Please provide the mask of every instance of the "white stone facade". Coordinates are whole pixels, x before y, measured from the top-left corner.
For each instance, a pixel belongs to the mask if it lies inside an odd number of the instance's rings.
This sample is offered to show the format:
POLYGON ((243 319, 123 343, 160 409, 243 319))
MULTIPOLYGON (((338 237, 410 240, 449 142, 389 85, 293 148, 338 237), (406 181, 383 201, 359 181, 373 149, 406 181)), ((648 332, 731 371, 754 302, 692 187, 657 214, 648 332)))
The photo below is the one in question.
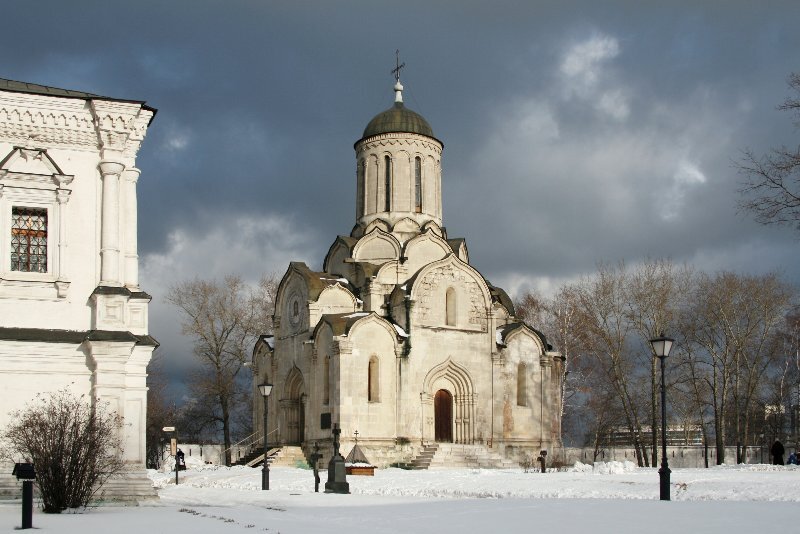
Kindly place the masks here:
MULTIPOLYGON (((410 461, 423 445, 435 441, 486 445, 512 457, 560 447, 560 399, 561 355, 550 350, 543 335, 515 319, 513 305, 504 291, 489 284, 470 264, 464 239, 449 239, 442 223, 441 155, 443 147, 422 118, 400 104, 376 117, 356 144, 356 224, 349 236, 339 236, 330 247, 320 272, 311 271, 304 263, 291 263, 277 292, 273 337, 263 337, 254 349, 254 384, 273 383, 268 415, 271 444, 329 444, 332 422, 341 425, 344 453, 358 431, 358 443, 375 465, 410 461)), ((263 430, 263 400, 254 388, 254 424, 263 430)))
POLYGON ((138 480, 144 475, 147 365, 157 344, 148 334, 148 305, 151 297, 139 288, 137 240, 137 183, 140 172, 135 165, 136 156, 155 111, 145 104, 0 79, 0 395, 2 399, 0 426, 7 425, 9 412, 22 408, 39 393, 67 388, 93 402, 106 402, 124 418, 124 454, 130 485, 114 483, 114 492, 146 493, 138 480))

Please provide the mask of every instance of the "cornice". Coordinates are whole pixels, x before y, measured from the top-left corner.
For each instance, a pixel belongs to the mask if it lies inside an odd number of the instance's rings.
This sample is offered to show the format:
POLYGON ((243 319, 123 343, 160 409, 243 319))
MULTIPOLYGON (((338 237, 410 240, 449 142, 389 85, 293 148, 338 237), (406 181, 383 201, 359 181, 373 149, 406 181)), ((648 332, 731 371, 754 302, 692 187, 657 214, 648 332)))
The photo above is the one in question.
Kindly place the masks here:
POLYGON ((442 152, 442 145, 428 137, 410 133, 390 133, 371 137, 358 143, 356 147, 357 152, 364 151, 387 146, 414 146, 423 147, 434 152, 440 156, 442 152))
POLYGON ((143 108, 140 103, 106 101, 93 99, 88 101, 50 96, 14 93, 0 91, 0 136, 11 143, 32 147, 61 148, 79 150, 92 150, 105 149, 121 155, 121 157, 134 160, 153 115, 152 110, 143 108))

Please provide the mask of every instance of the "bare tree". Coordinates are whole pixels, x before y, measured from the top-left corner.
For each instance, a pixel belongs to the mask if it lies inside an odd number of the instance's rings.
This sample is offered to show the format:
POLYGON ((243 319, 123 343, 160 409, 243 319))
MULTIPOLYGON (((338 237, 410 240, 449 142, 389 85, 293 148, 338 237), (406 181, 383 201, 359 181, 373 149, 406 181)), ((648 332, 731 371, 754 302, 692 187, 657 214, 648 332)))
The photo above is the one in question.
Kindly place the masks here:
POLYGON ((190 376, 189 388, 198 400, 197 406, 207 422, 216 424, 222 429, 226 464, 230 465, 230 452, 233 416, 237 405, 243 405, 249 397, 249 382, 244 364, 248 361, 254 340, 264 327, 260 323, 264 316, 262 296, 246 286, 238 276, 226 276, 222 283, 197 279, 172 286, 166 298, 183 312, 183 333, 195 339, 194 352, 202 367, 190 376))
POLYGON ((572 406, 573 399, 580 396, 584 384, 592 373, 591 366, 583 366, 582 329, 578 327, 577 298, 574 290, 569 286, 562 286, 552 298, 546 298, 534 291, 527 291, 514 304, 516 317, 526 323, 546 333, 548 340, 564 359, 560 381, 560 420, 564 421, 567 412, 572 406))
POLYGON ((157 469, 161 465, 162 453, 165 439, 162 427, 176 425, 176 410, 175 403, 170 400, 168 392, 168 381, 164 370, 162 349, 157 349, 148 367, 147 386, 148 386, 147 397, 146 448, 146 463, 148 467, 157 469))
POLYGON ((718 464, 725 461, 724 445, 730 429, 730 419, 733 419, 732 435, 738 446, 747 446, 753 404, 764 385, 765 373, 781 350, 780 328, 794 295, 793 290, 776 275, 752 276, 723 272, 713 276, 701 275, 695 292, 687 326, 689 340, 693 345, 691 366, 699 379, 705 382, 705 387, 697 390, 708 392, 707 403, 712 407, 718 464))
MULTIPOLYGON (((744 181, 740 191, 743 197, 739 204, 740 208, 753 214, 758 222, 765 224, 793 224, 800 230, 800 145, 796 149, 783 146, 772 150, 767 154, 759 157, 749 150, 745 151, 741 160, 736 166, 744 181)), ((777 109, 788 111, 793 114, 795 124, 800 128, 800 73, 792 73, 788 78, 788 85, 797 95, 790 97, 777 109)))
POLYGON ((669 260, 661 259, 653 260, 649 259, 632 270, 626 280, 627 303, 629 319, 639 338, 638 346, 643 348, 637 353, 643 358, 641 366, 649 368, 649 409, 652 445, 652 466, 658 465, 658 400, 659 382, 657 359, 648 340, 667 332, 674 337, 679 315, 684 308, 685 300, 692 283, 692 272, 686 267, 677 267, 669 260))
POLYGON ((50 394, 40 395, 23 409, 10 414, 12 423, 3 431, 3 456, 11 461, 23 459, 33 463, 45 513, 59 513, 70 508, 85 508, 110 477, 122 471, 123 467, 121 441, 122 419, 118 414, 109 412, 106 404, 94 402, 84 396, 76 397, 65 389, 50 394))
POLYGON ((638 464, 642 466, 649 466, 649 459, 645 453, 639 409, 644 405, 638 395, 644 390, 636 385, 641 370, 637 368, 634 352, 630 344, 633 326, 629 318, 626 286, 627 276, 624 265, 616 267, 600 266, 595 276, 587 279, 575 286, 576 306, 579 321, 587 343, 587 352, 592 355, 613 390, 620 405, 626 425, 632 437, 638 464))

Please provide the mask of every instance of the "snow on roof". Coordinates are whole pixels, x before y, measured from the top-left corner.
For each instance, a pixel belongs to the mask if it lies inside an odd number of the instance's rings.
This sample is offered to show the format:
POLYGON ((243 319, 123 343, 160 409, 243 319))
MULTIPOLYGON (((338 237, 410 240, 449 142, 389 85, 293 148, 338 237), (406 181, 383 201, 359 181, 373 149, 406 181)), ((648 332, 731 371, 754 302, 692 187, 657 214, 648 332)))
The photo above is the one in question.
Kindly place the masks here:
POLYGON ((349 318, 362 317, 370 314, 370 312, 357 312, 343 316, 345 318, 349 318))
POLYGON ((503 328, 505 327, 500 327, 496 328, 496 343, 499 345, 504 345, 503 332, 503 328))
POLYGON ((345 278, 341 277, 337 278, 334 278, 320 277, 320 280, 328 281, 337 282, 345 284, 349 284, 349 281, 345 278))
POLYGON ((409 337, 407 333, 398 325, 397 324, 393 324, 394 327, 397 332, 400 336, 405 338, 409 337))
POLYGON ((274 336, 266 336, 263 338, 265 342, 265 344, 266 342, 270 349, 274 349, 275 345, 275 340, 274 336))

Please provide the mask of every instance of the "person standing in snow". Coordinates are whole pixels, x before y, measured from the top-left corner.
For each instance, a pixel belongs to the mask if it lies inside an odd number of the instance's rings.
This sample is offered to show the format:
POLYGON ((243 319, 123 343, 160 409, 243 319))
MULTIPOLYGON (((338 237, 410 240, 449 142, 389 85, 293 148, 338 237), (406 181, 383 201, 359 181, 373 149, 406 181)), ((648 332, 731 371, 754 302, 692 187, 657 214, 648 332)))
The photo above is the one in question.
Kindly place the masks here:
POLYGON ((783 455, 785 451, 784 447, 779 440, 776 440, 771 447, 770 452, 773 458, 773 465, 784 465, 783 455))
POLYGON ((798 463, 797 456, 795 452, 791 452, 787 460, 787 464, 792 465, 797 465, 798 463))

